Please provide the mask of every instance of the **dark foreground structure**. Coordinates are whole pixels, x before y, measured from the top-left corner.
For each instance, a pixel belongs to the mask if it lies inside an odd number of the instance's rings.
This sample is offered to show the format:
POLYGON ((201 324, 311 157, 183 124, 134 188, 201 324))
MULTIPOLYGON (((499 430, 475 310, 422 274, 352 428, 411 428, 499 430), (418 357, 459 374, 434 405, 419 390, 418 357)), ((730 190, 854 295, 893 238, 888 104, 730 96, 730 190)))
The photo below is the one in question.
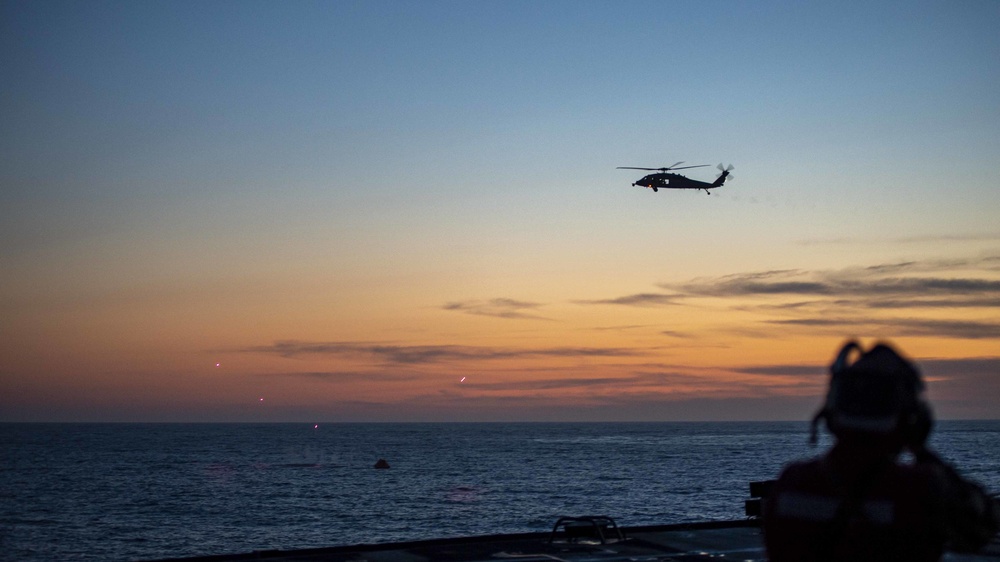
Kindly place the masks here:
MULTIPOLYGON (((227 562, 248 561, 295 562, 493 562, 508 560, 523 562, 587 562, 686 561, 729 560, 751 562, 766 561, 759 519, 752 517, 742 520, 619 528, 608 516, 592 517, 566 517, 557 521, 552 532, 494 535, 380 544, 370 544, 294 550, 259 551, 239 554, 206 556, 168 560, 192 562, 227 562)), ((1000 537, 994 537, 992 542, 976 554, 946 552, 943 561, 1000 561, 1000 537)))

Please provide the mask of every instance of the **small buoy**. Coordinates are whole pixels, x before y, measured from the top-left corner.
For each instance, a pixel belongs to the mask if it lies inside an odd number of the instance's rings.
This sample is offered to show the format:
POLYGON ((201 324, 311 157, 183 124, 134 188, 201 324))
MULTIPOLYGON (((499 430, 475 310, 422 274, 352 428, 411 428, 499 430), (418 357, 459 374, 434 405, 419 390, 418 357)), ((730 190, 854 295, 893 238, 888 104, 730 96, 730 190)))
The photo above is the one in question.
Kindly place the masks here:
POLYGON ((379 469, 386 469, 390 468, 390 466, 385 459, 380 459, 375 463, 374 468, 379 469))

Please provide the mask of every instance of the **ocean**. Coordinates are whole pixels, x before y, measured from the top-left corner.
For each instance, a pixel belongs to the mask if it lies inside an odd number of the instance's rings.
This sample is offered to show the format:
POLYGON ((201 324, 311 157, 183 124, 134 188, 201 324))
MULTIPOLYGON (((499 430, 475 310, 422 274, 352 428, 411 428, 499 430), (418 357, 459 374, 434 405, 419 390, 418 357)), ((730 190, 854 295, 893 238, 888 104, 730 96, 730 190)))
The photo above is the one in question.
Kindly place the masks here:
MULTIPOLYGON (((560 515, 607 515, 623 526, 742 518, 749 481, 772 479, 786 462, 820 453, 830 442, 825 436, 818 447, 809 447, 807 422, 704 423, 202 424, 0 424, 0 557, 15 561, 132 560, 516 532, 549 530, 560 515), (373 469, 378 459, 387 460, 390 470, 373 469)), ((930 445, 968 476, 996 494, 1000 489, 1000 421, 940 421, 930 445)))

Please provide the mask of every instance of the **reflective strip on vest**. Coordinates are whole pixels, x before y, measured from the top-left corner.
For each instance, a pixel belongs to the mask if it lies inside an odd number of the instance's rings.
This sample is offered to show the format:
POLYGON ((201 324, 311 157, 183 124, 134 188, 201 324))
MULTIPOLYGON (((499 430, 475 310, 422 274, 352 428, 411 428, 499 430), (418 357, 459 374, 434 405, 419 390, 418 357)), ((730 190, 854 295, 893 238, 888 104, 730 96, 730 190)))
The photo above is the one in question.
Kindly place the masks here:
MULTIPOLYGON (((828 522, 835 519, 842 500, 837 498, 796 492, 785 492, 780 494, 771 501, 771 507, 777 515, 787 518, 815 522, 828 522)), ((890 525, 894 520, 894 503, 890 500, 868 500, 863 503, 860 509, 862 515, 865 520, 878 525, 890 525)))

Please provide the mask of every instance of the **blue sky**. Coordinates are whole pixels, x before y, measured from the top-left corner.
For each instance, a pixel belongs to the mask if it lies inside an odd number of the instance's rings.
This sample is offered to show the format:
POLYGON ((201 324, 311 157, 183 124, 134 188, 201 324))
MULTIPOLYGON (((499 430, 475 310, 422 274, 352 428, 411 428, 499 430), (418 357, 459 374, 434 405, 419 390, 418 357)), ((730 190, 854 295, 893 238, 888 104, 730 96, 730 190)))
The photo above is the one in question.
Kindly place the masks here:
MULTIPOLYGON (((0 184, 4 298, 13 312, 1 325, 10 359, 0 374, 12 386, 78 364, 85 373, 109 373, 117 358, 138 354, 160 367, 147 376, 163 382, 179 369, 197 379, 199 357, 286 341, 371 341, 383 338, 402 345, 453 345, 492 341, 548 345, 597 326, 657 326, 628 345, 646 345, 664 332, 712 333, 688 315, 582 314, 576 302, 604 302, 700 280, 789 270, 805 277, 901 263, 919 263, 908 274, 993 280, 1000 241, 995 167, 1000 153, 1000 9, 996 2, 56 2, 32 1, 0 5, 0 184), (654 193, 630 185, 640 174, 616 166, 665 166, 681 160, 712 166, 685 171, 693 179, 712 180, 717 162, 735 164, 735 180, 707 197, 701 192, 654 193), (455 324, 447 314, 497 309, 488 324, 455 324), (67 347, 58 362, 38 360, 45 346, 67 347), (94 343, 81 335, 106 333, 94 343)), ((840 333, 801 349, 832 349, 844 336, 901 338, 919 357, 977 359, 996 355, 981 338, 951 347, 905 339, 913 320, 939 321, 942 312, 912 313, 868 332, 845 321, 840 333)), ((995 305, 952 312, 990 332, 1000 322, 995 305)), ((47 382, 38 382, 19 404, 43 403, 47 382)), ((80 378, 82 388, 119 388, 97 374, 80 378)), ((735 357, 748 343, 725 342, 735 357)), ((335 361, 312 369, 347 368, 335 361)))

